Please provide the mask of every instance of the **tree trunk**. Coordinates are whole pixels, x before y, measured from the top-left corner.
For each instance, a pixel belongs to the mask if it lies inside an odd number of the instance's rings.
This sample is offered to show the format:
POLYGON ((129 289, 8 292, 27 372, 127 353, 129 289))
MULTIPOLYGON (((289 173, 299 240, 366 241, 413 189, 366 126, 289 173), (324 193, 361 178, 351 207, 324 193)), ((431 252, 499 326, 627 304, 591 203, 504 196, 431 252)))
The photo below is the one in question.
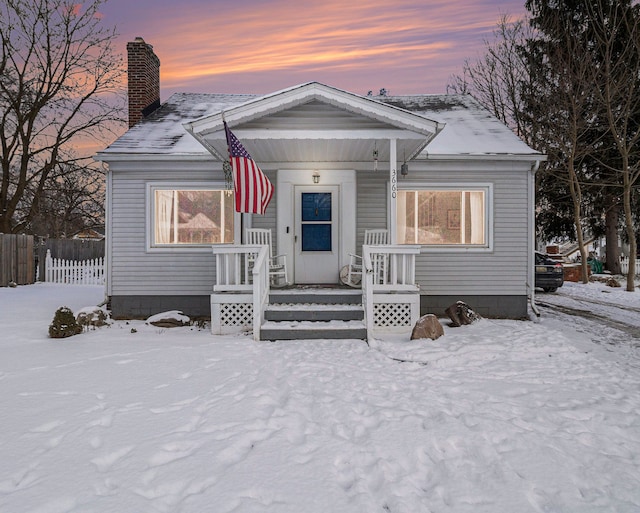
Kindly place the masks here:
POLYGON ((610 272, 615 275, 621 274, 620 255, 620 247, 618 243, 619 235, 619 220, 620 206, 614 196, 609 196, 607 200, 609 204, 605 211, 605 242, 606 246, 605 261, 605 268, 610 272))
POLYGON ((623 182, 624 186, 623 195, 623 201, 625 217, 625 224, 630 247, 628 259, 629 267, 627 275, 627 285, 626 290, 630 292, 635 291, 635 268, 637 252, 637 247, 635 233, 635 229, 632 216, 631 199, 632 185, 629 174, 628 165, 625 161, 625 170, 623 176, 623 182))
POLYGON ((579 250, 581 257, 580 264, 581 262, 581 281, 585 284, 589 283, 589 268, 588 257, 584 242, 584 237, 579 217, 580 213, 578 209, 574 214, 575 217, 574 222, 576 229, 577 239, 579 250))
MULTIPOLYGON (((568 163, 569 184, 573 207, 574 224, 576 231, 576 236, 581 257, 581 281, 585 284, 589 283, 589 275, 588 264, 581 219, 582 215, 581 210, 582 193, 579 181, 575 169, 572 155, 568 163)), ((575 144, 573 148, 575 149, 575 144)))
POLYGON ((637 257, 637 240, 633 229, 632 222, 631 225, 628 229, 630 236, 630 245, 629 264, 629 268, 627 276, 627 286, 626 290, 630 292, 635 292, 635 273, 637 257))

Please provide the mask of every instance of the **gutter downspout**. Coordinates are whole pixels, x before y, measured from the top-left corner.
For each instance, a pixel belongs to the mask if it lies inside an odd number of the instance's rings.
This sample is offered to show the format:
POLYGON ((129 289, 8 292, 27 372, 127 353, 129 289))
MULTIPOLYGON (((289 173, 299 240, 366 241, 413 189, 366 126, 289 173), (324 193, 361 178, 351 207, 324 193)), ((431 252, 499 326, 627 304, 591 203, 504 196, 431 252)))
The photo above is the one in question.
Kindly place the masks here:
MULTIPOLYGON (((113 293, 112 288, 112 253, 113 249, 112 242, 112 219, 111 215, 112 211, 113 179, 113 172, 107 163, 105 182, 106 189, 105 200, 105 253, 104 257, 105 275, 105 281, 104 300, 97 306, 101 307, 108 304, 113 293)), ((104 167, 104 161, 101 161, 103 165, 104 167)))
POLYGON ((537 159, 531 166, 531 172, 529 176, 528 193, 531 204, 528 214, 529 219, 528 223, 531 228, 531 235, 528 242, 529 282, 530 295, 529 296, 531 309, 539 320, 540 316, 540 312, 535 303, 535 258, 534 254, 535 250, 535 186, 535 175, 538 170, 541 162, 537 159))

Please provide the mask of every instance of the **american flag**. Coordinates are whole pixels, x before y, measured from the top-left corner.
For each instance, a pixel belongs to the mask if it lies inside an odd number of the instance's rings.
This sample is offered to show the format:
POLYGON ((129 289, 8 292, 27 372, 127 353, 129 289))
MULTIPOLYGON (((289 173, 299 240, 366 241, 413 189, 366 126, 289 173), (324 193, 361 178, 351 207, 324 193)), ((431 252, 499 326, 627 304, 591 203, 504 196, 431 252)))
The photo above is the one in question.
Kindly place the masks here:
POLYGON ((235 198, 235 208, 236 212, 264 214, 274 192, 274 188, 272 184, 239 141, 224 122, 229 154, 233 175, 235 198))

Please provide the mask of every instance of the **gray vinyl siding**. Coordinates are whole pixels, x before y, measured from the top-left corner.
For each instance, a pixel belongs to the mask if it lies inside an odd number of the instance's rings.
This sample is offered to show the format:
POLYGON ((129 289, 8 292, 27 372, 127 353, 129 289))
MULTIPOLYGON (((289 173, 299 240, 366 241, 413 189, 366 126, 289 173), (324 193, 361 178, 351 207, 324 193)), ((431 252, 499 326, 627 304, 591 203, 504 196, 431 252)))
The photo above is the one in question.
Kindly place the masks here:
MULTIPOLYGON (((221 164, 195 162, 173 163, 144 163, 145 169, 133 169, 111 163, 112 174, 111 209, 112 214, 110 235, 112 240, 110 260, 111 272, 111 294, 115 296, 126 295, 144 296, 159 295, 197 296, 211 294, 215 280, 215 259, 210 249, 173 248, 169 250, 147 249, 148 228, 147 223, 148 213, 147 183, 176 183, 180 188, 191 183, 198 184, 206 183, 224 185, 221 170, 212 170, 221 164)), ((264 216, 253 216, 253 227, 275 228, 276 200, 275 194, 264 216)), ((275 172, 266 172, 270 179, 275 182, 275 172)))
POLYGON ((112 173, 111 208, 112 215, 110 235, 112 239, 110 259, 111 272, 111 295, 194 295, 211 293, 215 277, 214 258, 210 250, 183 248, 167 251, 163 250, 147 249, 148 228, 147 224, 148 212, 147 183, 163 182, 168 183, 174 182, 180 186, 191 183, 222 183, 220 173, 213 173, 210 163, 190 163, 188 172, 184 169, 186 165, 164 163, 160 164, 146 164, 149 170, 121 169, 119 165, 111 164, 112 173))
MULTIPOLYGON (((425 186, 436 184, 493 184, 493 244, 491 250, 470 251, 462 248, 450 250, 423 248, 416 265, 416 274, 423 296, 527 296, 528 207, 529 203, 527 183, 529 165, 522 163, 478 164, 425 162, 412 162, 408 181, 425 186)), ((197 296, 210 294, 215 280, 215 263, 210 250, 182 248, 168 251, 147 250, 147 182, 174 182, 181 186, 189 182, 223 184, 221 170, 214 170, 218 162, 176 162, 135 164, 112 163, 110 250, 109 258, 111 269, 110 295, 119 296, 197 296)), ((368 228, 385 228, 388 224, 388 171, 373 172, 369 169, 357 171, 357 216, 356 249, 361 252, 364 230, 368 228)), ((276 194, 264 216, 253 216, 252 226, 276 229, 276 194)), ((269 178, 276 184, 275 171, 267 171, 269 178)))
MULTIPOLYGON (((491 184, 493 188, 493 243, 491 249, 471 250, 463 248, 451 249, 423 247, 416 261, 416 277, 423 295, 444 296, 522 296, 527 294, 528 244, 528 183, 529 165, 524 163, 477 163, 471 167, 463 162, 423 163, 412 162, 410 176, 406 179, 400 179, 399 188, 403 187, 403 181, 422 186, 450 184, 491 184)), ((383 228, 387 226, 388 176, 384 173, 363 172, 358 175, 357 248, 361 248, 364 230, 368 228, 383 228)))
MULTIPOLYGON (((253 228, 268 229, 272 229, 273 248, 274 254, 278 255, 276 229, 277 199, 277 195, 275 192, 264 215, 252 215, 251 223, 253 228)), ((274 186, 277 183, 275 171, 262 169, 274 186)))
POLYGON ((356 246, 358 254, 361 254, 361 249, 364 239, 364 231, 367 229, 386 229, 388 224, 387 207, 388 200, 387 195, 387 190, 389 175, 388 171, 380 170, 376 172, 371 172, 371 170, 357 172, 357 216, 356 239, 356 246))

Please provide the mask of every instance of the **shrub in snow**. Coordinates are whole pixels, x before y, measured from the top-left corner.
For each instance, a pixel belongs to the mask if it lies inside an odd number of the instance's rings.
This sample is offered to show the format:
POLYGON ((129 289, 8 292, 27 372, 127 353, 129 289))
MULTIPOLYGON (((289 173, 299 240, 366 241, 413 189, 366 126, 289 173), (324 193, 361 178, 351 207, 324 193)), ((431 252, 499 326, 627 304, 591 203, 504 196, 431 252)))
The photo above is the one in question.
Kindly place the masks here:
POLYGON ((85 307, 76 314, 76 319, 79 325, 87 329, 90 327, 99 327, 107 324, 107 312, 99 307, 85 307))
POLYGON ((619 277, 615 277, 610 275, 589 275, 589 281, 592 282, 604 283, 606 285, 610 287, 615 287, 613 288, 622 287, 620 282, 619 277))
POLYGON ((620 282, 613 277, 609 277, 606 281, 606 285, 610 287, 617 288, 621 287, 621 286, 620 282))
POLYGON ((77 322, 73 312, 68 307, 64 306, 59 308, 55 313, 54 318, 49 327, 49 336, 52 338, 66 338, 80 333, 84 330, 77 322))

